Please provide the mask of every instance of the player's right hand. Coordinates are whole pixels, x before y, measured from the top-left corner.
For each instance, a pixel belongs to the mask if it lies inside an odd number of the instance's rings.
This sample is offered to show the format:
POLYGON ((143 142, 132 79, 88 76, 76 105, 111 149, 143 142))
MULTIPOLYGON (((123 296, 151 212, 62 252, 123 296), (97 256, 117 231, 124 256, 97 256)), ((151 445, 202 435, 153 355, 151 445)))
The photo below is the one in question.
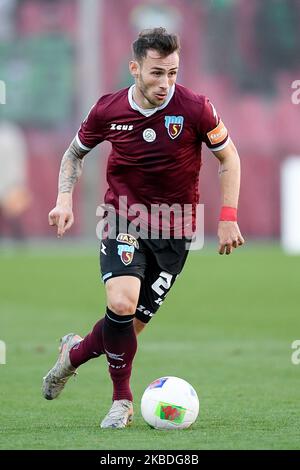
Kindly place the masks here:
POLYGON ((66 231, 70 229, 74 222, 74 218, 72 209, 70 207, 66 207, 57 205, 56 207, 49 212, 48 219, 50 226, 57 226, 57 237, 60 238, 63 236, 66 231))

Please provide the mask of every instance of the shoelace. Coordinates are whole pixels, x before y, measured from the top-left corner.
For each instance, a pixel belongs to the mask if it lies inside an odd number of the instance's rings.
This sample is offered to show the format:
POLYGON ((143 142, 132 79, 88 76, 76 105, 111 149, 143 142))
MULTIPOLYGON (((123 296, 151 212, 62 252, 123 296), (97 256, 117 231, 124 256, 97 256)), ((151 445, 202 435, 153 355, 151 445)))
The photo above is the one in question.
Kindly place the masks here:
POLYGON ((125 416, 119 416, 121 410, 119 409, 121 408, 125 411, 129 411, 130 409, 130 407, 123 403, 116 403, 112 405, 112 407, 109 412, 107 417, 112 418, 119 418, 118 421, 123 421, 124 417, 125 416))
POLYGON ((78 374, 75 370, 73 373, 67 376, 61 378, 54 376, 52 376, 51 380, 54 385, 56 385, 65 384, 67 380, 70 376, 70 375, 77 376, 78 374))

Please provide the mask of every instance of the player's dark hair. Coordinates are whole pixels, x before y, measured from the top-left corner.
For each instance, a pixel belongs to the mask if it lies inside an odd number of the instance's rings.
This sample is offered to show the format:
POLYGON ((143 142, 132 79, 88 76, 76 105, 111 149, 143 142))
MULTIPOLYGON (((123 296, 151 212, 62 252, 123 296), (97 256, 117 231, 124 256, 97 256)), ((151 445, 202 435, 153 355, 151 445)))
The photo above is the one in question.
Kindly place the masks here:
POLYGON ((178 35, 170 33, 168 33, 166 29, 162 27, 157 28, 149 29, 142 30, 139 34, 138 38, 134 41, 132 45, 133 55, 135 60, 140 61, 147 56, 147 52, 149 49, 153 49, 159 52, 162 57, 166 57, 176 51, 179 53, 180 49, 180 41, 178 35))

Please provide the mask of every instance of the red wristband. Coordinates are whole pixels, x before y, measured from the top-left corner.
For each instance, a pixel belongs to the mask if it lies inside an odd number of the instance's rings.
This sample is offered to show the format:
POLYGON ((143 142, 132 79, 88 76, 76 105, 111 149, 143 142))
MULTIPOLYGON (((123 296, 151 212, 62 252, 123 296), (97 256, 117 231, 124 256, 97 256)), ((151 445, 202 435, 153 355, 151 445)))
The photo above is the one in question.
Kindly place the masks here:
POLYGON ((233 207, 227 206, 223 206, 221 209, 220 217, 219 220, 222 221, 237 221, 237 209, 233 207))

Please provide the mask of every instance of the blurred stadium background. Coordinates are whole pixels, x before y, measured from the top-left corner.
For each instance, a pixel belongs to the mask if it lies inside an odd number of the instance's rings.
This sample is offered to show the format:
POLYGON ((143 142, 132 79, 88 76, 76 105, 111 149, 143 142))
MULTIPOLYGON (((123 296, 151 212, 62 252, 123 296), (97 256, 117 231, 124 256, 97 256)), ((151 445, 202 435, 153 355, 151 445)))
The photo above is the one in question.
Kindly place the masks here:
MULTIPOLYGON (((203 418, 191 433, 175 442, 169 437, 166 445, 182 448, 298 448, 300 440, 296 419, 299 408, 295 391, 298 369, 291 364, 291 344, 299 335, 299 257, 286 256, 280 248, 281 222, 281 166, 289 156, 299 155, 299 105, 292 100, 293 84, 300 76, 300 0, 46 0, 0 0, 0 206, 0 338, 7 346, 7 365, 0 365, 0 385, 2 418, 0 448, 113 448, 109 440, 98 440, 98 429, 90 430, 87 417, 92 420, 99 402, 91 371, 98 377, 97 365, 88 363, 79 392, 73 387, 68 408, 59 403, 52 413, 39 397, 40 379, 55 358, 54 339, 77 327, 82 335, 86 333, 105 304, 103 289, 99 287, 97 259, 96 208, 106 191, 105 168, 109 145, 105 143, 94 150, 86 160, 83 177, 75 192, 75 225, 65 239, 57 242, 53 230, 48 227, 47 216, 56 201, 58 172, 61 158, 91 106, 100 95, 130 85, 128 65, 131 43, 142 28, 162 25, 180 34, 182 47, 179 82, 210 97, 227 126, 240 154, 242 165, 242 180, 238 222, 248 244, 232 258, 216 258, 215 247, 205 246, 203 252, 193 254, 182 279, 152 327, 146 332, 137 363, 145 375, 141 380, 135 371, 134 383, 139 395, 148 382, 166 373, 183 376, 206 394, 203 418), (78 415, 76 437, 70 414, 65 425, 64 412, 72 413, 86 399, 92 408, 78 415), (177 313, 174 329, 169 323, 175 308, 182 308, 194 323, 187 326, 177 313), (8 173, 17 171, 18 186, 9 195, 8 173), (174 359, 174 348, 184 355, 185 337, 189 337, 186 365, 180 355, 174 359), (155 354, 156 369, 151 362, 150 354, 155 354), (167 329, 173 340, 164 340, 167 329), (89 385, 89 392, 84 387, 84 379, 89 385)), ((204 149, 204 162, 200 176, 201 202, 205 204, 205 236, 216 244, 216 228, 220 203, 216 160, 204 149)), ((135 444, 120 439, 120 448, 164 448, 157 434, 145 434, 144 442, 139 436, 143 425, 139 417, 135 444)), ((103 414, 109 403, 110 387, 107 382, 104 394, 103 414)))

